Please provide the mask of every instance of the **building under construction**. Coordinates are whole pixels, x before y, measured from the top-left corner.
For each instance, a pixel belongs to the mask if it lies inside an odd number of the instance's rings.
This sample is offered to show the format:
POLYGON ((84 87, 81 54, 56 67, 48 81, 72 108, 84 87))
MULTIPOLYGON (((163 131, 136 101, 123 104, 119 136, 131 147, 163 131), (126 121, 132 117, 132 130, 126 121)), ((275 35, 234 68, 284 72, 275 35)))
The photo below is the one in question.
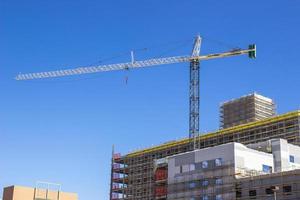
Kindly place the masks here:
POLYGON ((240 98, 231 100, 224 103, 220 106, 220 128, 227 128, 238 125, 247 123, 262 120, 271 117, 275 116, 276 110, 275 104, 272 99, 263 96, 256 93, 253 93, 240 98))
MULTIPOLYGON (((164 165, 163 158, 169 158, 175 155, 193 151, 196 149, 202 149, 206 148, 234 142, 245 145, 265 142, 272 139, 276 139, 280 138, 285 139, 288 143, 300 146, 300 109, 292 112, 270 117, 263 119, 234 126, 192 138, 188 138, 167 143, 122 155, 118 153, 114 153, 112 158, 110 199, 146 200, 159 199, 173 199, 168 197, 168 177, 168 166, 164 165)), ((241 184, 235 184, 235 194, 237 199, 244 189, 239 187, 246 184, 249 184, 240 180, 241 184)), ((201 199, 197 197, 196 199, 201 199)))

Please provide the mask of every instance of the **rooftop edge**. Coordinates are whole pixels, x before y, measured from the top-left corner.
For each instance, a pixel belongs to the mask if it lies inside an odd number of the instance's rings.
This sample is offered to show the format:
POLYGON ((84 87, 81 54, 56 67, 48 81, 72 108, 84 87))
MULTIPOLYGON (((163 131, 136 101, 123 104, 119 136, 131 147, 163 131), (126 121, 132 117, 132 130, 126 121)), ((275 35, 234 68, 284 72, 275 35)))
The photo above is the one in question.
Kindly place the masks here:
MULTIPOLYGON (((278 121, 295 117, 300 117, 300 110, 296 110, 296 111, 289 112, 262 120, 245 124, 240 125, 219 130, 202 135, 197 136, 197 139, 205 139, 213 137, 217 135, 223 135, 242 130, 251 128, 253 127, 262 125, 278 121)), ((133 157, 138 155, 147 153, 172 147, 177 145, 184 144, 188 143, 189 141, 194 139, 188 138, 184 138, 184 139, 168 142, 158 145, 140 150, 137 150, 133 152, 127 154, 121 157, 133 157)))

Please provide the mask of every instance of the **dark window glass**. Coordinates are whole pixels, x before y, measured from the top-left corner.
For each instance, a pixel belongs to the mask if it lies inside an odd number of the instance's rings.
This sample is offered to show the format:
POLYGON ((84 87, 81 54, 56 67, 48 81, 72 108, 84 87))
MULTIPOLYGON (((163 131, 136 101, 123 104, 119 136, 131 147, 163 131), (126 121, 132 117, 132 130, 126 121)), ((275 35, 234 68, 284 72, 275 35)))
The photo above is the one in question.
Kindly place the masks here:
POLYGON ((286 193, 291 193, 292 191, 292 186, 290 185, 286 185, 288 186, 283 186, 283 192, 286 193))
POLYGON ((292 163, 296 162, 294 160, 294 156, 292 155, 289 156, 289 161, 292 163))
POLYGON ((266 188, 265 190, 266 194, 273 194, 274 193, 272 189, 273 188, 266 188))
POLYGON ((236 197, 238 198, 242 197, 242 193, 239 189, 237 192, 236 190, 236 197))
POLYGON ((256 190, 250 190, 249 193, 250 198, 251 197, 256 196, 256 190))

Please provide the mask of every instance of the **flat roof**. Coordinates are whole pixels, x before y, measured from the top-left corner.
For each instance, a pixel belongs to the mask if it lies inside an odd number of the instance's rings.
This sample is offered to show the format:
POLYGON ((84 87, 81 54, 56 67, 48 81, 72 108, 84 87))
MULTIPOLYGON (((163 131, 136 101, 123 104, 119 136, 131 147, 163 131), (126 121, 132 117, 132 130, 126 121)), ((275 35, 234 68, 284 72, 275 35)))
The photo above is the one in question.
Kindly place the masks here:
POLYGON ((230 143, 226 143, 215 146, 205 147, 207 148, 196 149, 192 151, 184 152, 177 154, 176 154, 166 157, 168 159, 176 158, 176 157, 187 154, 201 152, 206 152, 208 150, 213 150, 221 148, 225 146, 234 146, 233 151, 235 151, 237 146, 238 146, 249 151, 249 152, 256 153, 261 155, 274 156, 270 153, 268 153, 251 148, 241 143, 237 142, 228 142, 230 143))
POLYGON ((240 97, 225 101, 226 102, 221 103, 221 106, 235 102, 238 102, 249 97, 256 97, 270 103, 273 103, 273 100, 270 98, 262 95, 255 92, 247 95, 245 95, 240 97))
MULTIPOLYGON (((214 137, 218 135, 225 135, 230 133, 237 132, 243 130, 248 129, 259 126, 288 119, 298 117, 300 117, 300 110, 295 110, 297 111, 294 111, 279 115, 265 119, 258 121, 227 128, 225 129, 221 129, 214 132, 213 132, 198 136, 197 138, 201 140, 202 139, 206 139, 214 137)), ((178 145, 190 143, 193 139, 194 138, 185 138, 183 139, 169 142, 152 147, 139 150, 129 153, 128 154, 123 156, 124 157, 132 157, 147 153, 170 148, 178 145)))
MULTIPOLYGON (((15 185, 9 185, 11 186, 6 186, 2 189, 6 190, 10 188, 15 188, 33 190, 36 188, 34 187, 27 186, 15 185)), ((56 192, 60 191, 58 192, 68 194, 78 195, 77 193, 73 192, 67 192, 59 190, 50 189, 44 188, 39 188, 37 189, 43 190, 47 190, 52 192, 56 192)))

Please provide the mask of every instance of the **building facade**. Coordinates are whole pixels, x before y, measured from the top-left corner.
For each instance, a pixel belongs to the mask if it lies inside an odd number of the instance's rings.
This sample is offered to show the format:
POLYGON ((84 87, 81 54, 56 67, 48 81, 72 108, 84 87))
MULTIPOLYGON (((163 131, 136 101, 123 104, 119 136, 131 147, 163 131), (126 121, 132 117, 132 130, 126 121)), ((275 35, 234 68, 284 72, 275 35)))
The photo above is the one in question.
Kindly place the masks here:
POLYGON ((246 177, 255 173, 258 174, 265 174, 272 173, 274 168, 273 163, 273 155, 271 154, 251 149, 239 143, 232 142, 225 144, 176 155, 167 158, 167 164, 168 178, 166 187, 168 192, 166 199, 174 200, 199 199, 231 200, 236 198, 236 194, 234 190, 235 186, 235 180, 240 177, 246 177))
POLYGON ((52 190, 36 188, 27 187, 19 186, 11 186, 4 188, 3 195, 3 200, 78 200, 78 198, 77 194, 73 193, 62 192, 58 190, 52 190))
POLYGON ((275 116, 276 112, 276 107, 274 101, 271 99, 255 93, 249 95, 228 101, 224 103, 220 106, 220 128, 227 128, 235 126, 265 119, 275 116))
POLYGON ((288 171, 300 168, 300 147, 296 145, 290 144, 285 140, 283 139, 274 139, 263 142, 262 142, 246 145, 250 148, 254 149, 268 153, 272 153, 274 160, 274 170, 275 172, 279 172, 288 171))
POLYGON ((264 175, 257 176, 238 179, 235 184, 236 192, 236 199, 239 200, 259 199, 260 200, 275 200, 273 199, 282 200, 300 200, 300 169, 295 169, 297 170, 292 170, 288 171, 280 172, 264 175))
MULTIPOLYGON (((250 195, 255 196, 254 189, 247 185, 247 181, 259 179, 263 188, 267 191, 266 198, 273 194, 270 188, 275 187, 283 186, 282 189, 286 192, 287 187, 292 187, 294 191, 290 191, 287 195, 295 195, 297 189, 297 185, 291 186, 289 178, 281 172, 300 169, 300 161, 297 156, 300 155, 300 146, 291 145, 282 139, 273 139, 258 145, 245 145, 234 142, 184 153, 157 160, 156 163, 156 170, 160 172, 163 166, 167 175, 165 184, 156 184, 160 191, 167 191, 167 195, 158 195, 158 199, 179 200, 230 200, 244 198, 248 199, 249 195, 241 192, 246 187, 250 191, 250 195), (275 177, 281 173, 280 185, 278 182, 274 183, 275 177), (272 148, 267 152, 265 147, 270 146, 264 144, 271 144, 272 148), (282 163, 285 163, 285 166, 291 166, 294 168, 282 168, 282 163), (251 180, 246 178, 251 176, 251 180), (285 158, 294 158, 289 160, 285 158), (165 162, 165 166, 161 165, 165 162)), ((262 196, 261 191, 257 191, 257 195, 262 196)), ((156 176, 155 180, 163 181, 156 176)), ((292 199, 294 196, 288 196, 287 199, 292 199)))

